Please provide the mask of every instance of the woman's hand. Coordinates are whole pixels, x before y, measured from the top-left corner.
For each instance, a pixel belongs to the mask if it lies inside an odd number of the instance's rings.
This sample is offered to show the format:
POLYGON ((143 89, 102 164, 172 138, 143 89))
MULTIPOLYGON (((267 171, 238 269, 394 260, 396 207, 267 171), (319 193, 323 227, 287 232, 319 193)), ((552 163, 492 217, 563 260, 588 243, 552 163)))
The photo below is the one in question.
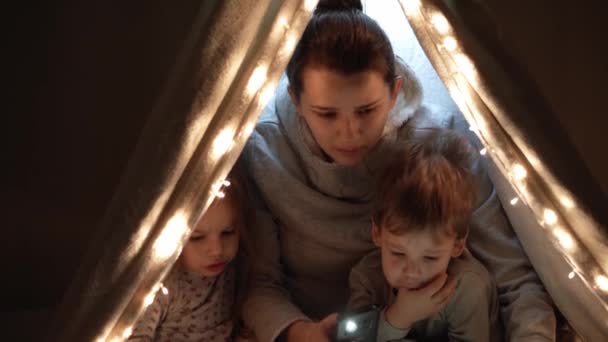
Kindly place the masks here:
POLYGON ((393 303, 387 309, 385 313, 387 321, 396 328, 405 329, 410 328, 414 322, 427 318, 441 310, 451 298, 455 291, 456 287, 456 283, 454 279, 448 277, 444 272, 423 288, 415 290, 399 289, 396 297, 393 303))
POLYGON ((329 342, 333 340, 333 338, 337 322, 337 314, 335 313, 329 315, 319 322, 301 321, 297 321, 289 326, 286 333, 288 342, 329 342))

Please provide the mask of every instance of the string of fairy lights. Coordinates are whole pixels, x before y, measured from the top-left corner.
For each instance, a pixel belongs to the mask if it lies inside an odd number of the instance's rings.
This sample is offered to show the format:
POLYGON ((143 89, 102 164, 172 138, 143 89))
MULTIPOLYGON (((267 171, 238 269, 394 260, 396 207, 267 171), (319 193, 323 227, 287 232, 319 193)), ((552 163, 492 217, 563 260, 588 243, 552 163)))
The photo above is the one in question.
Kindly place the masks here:
POLYGON ((475 90, 480 89, 481 81, 475 65, 463 50, 454 34, 453 27, 442 13, 432 6, 419 0, 398 0, 410 21, 422 22, 428 37, 433 41, 435 50, 431 52, 439 55, 450 81, 444 80, 452 97, 462 111, 470 125, 470 129, 479 137, 484 146, 479 152, 483 156, 490 155, 498 167, 507 177, 518 196, 512 198, 508 203, 513 206, 524 204, 531 209, 546 235, 561 253, 571 267, 565 276, 569 279, 578 278, 598 296, 604 308, 608 311, 608 277, 591 254, 587 252, 569 225, 568 221, 559 213, 563 210, 569 210, 576 207, 576 203, 562 191, 557 197, 555 189, 560 187, 542 186, 533 168, 541 163, 532 151, 522 151, 505 136, 501 127, 491 126, 500 124, 492 120, 492 115, 475 90), (547 188, 559 200, 559 204, 548 198, 542 190, 547 188))
MULTIPOLYGON (((274 93, 278 79, 275 75, 279 75, 283 70, 309 18, 317 4, 318 0, 303 0, 299 8, 291 18, 282 15, 278 16, 273 24, 276 28, 270 35, 275 38, 279 36, 280 44, 278 49, 262 57, 251 73, 244 90, 243 98, 251 101, 251 107, 247 108, 246 112, 255 111, 259 113, 263 109, 274 93)), ((237 146, 236 141, 244 142, 255 128, 256 118, 245 121, 240 125, 236 123, 227 125, 218 132, 211 145, 209 156, 211 161, 218 162, 227 155, 237 146)), ((156 255, 165 259, 169 259, 171 255, 179 254, 183 246, 181 232, 190 230, 185 214, 178 212, 168 221, 167 225, 154 243, 154 250, 156 255), (179 226, 180 229, 171 229, 171 226, 179 226)), ((152 304, 158 294, 168 295, 169 291, 161 281, 153 286, 145 297, 135 304, 139 306, 139 313, 152 304)), ((230 181, 222 178, 213 183, 209 192, 208 202, 210 203, 217 198, 225 198, 224 188, 230 186, 230 181)), ((120 332, 97 338, 98 342, 110 341, 117 342, 129 338, 133 332, 133 326, 129 325, 120 332)), ((128 318, 131 322, 135 321, 132 316, 128 318)))

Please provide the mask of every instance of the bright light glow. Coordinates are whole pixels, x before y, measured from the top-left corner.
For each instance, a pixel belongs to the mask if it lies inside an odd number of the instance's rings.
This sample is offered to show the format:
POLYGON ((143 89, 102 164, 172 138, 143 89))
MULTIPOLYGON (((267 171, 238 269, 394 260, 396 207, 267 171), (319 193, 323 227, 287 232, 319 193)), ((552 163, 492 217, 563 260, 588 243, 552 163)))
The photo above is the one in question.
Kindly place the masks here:
POLYGON ((183 236, 188 227, 187 221, 185 215, 181 212, 177 212, 168 222, 155 242, 153 248, 156 257, 163 260, 168 258, 174 254, 179 247, 181 237, 183 236))
POLYGON ((246 89, 247 93, 251 96, 255 94, 263 84, 266 80, 267 76, 267 67, 264 65, 260 65, 255 68, 247 85, 246 89))
POLYGON ((443 45, 445 48, 447 50, 451 52, 454 51, 458 48, 458 44, 456 40, 453 36, 446 36, 443 41, 443 45))
POLYGON ((420 0, 401 0, 400 2, 405 11, 410 13, 410 15, 412 11, 417 10, 419 9, 421 5, 420 0))
POLYGON ((227 187, 231 185, 231 182, 228 180, 223 180, 222 183, 223 186, 227 187))
POLYGON ((558 228, 553 231, 553 233, 557 238, 559 242, 564 248, 569 249, 573 248, 574 246, 574 241, 571 235, 563 229, 558 228))
POLYGON ((520 198, 514 197, 516 198, 511 199, 510 204, 514 206, 515 205, 518 203, 519 199, 520 198))
POLYGON ((287 20, 284 16, 282 16, 278 19, 278 23, 284 28, 287 29, 289 28, 289 24, 287 20))
POLYGON ((557 216, 555 212, 553 210, 549 209, 545 209, 543 213, 544 221, 546 223, 550 225, 557 223, 557 216))
POLYGON ((608 291, 608 279, 606 276, 602 275, 598 275, 597 277, 596 275, 595 281, 597 285, 600 289, 604 291, 608 291))
POLYGON ((512 170, 513 176, 514 176, 516 180, 520 181, 524 179, 527 175, 527 172, 525 168, 520 164, 517 164, 517 163, 513 165, 512 170))
POLYGON ((459 70, 462 74, 464 74, 467 79, 472 79, 476 77, 476 70, 474 65, 470 58, 464 54, 460 53, 454 55, 454 59, 459 70))
POLYGON ((570 198, 566 196, 562 196, 560 199, 561 204, 565 207, 565 208, 570 209, 574 207, 574 203, 571 198, 570 198))
POLYGON ((280 49, 279 55, 287 57, 291 55, 298 41, 298 37, 291 33, 289 33, 287 37, 286 37, 282 46, 280 49))
POLYGON ((127 339, 128 338, 132 335, 133 329, 132 331, 132 327, 129 327, 125 329, 123 333, 123 338, 127 339))
POLYGON ((155 295, 155 293, 156 292, 152 291, 145 297, 144 302, 144 306, 147 307, 153 303, 154 301, 155 295))
POLYGON ((572 271, 568 274, 568 278, 571 279, 573 279, 575 276, 576 275, 574 271, 572 271))
POLYGON ((269 84, 264 87, 260 93, 259 98, 259 105, 263 107, 268 103, 273 96, 276 88, 276 84, 269 84))
POLYGON ((480 155, 482 155, 482 156, 487 154, 487 148, 484 148, 480 150, 480 155))
POLYGON ((441 14, 439 13, 434 13, 431 17, 431 23, 440 34, 445 34, 449 32, 450 30, 450 25, 446 18, 441 14))
POLYGON ((168 291, 169 292, 167 288, 163 285, 161 285, 161 289, 163 294, 166 295, 168 295, 168 291))
POLYGON ((216 197, 220 198, 224 198, 225 197, 225 193, 224 192, 220 190, 221 191, 217 191, 216 193, 216 197))
POLYGON ((346 322, 345 330, 350 333, 351 333, 357 330, 357 325, 354 321, 350 320, 346 322))
POLYGON ((234 129, 231 127, 226 127, 221 130, 215 138, 212 144, 211 156, 214 160, 218 159, 231 149, 234 143, 234 129))
POLYGON ((304 9, 307 11, 312 12, 315 8, 318 2, 318 0, 305 0, 304 3, 304 9))

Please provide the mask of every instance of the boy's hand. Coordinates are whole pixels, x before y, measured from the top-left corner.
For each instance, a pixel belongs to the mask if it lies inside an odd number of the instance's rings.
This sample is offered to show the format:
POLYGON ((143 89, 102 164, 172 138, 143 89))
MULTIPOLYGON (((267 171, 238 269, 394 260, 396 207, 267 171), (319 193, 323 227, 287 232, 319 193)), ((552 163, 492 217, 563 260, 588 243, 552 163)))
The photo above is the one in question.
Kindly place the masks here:
POLYGON ((329 315, 322 320, 318 322, 298 321, 290 325, 287 330, 287 342, 328 342, 332 341, 337 322, 337 314, 334 313, 329 315))
POLYGON ((415 290, 399 289, 396 297, 393 303, 389 305, 385 313, 388 323, 399 329, 407 329, 415 322, 429 317, 438 312, 444 307, 453 295, 456 288, 456 283, 454 279, 448 277, 444 272, 423 288, 415 290))

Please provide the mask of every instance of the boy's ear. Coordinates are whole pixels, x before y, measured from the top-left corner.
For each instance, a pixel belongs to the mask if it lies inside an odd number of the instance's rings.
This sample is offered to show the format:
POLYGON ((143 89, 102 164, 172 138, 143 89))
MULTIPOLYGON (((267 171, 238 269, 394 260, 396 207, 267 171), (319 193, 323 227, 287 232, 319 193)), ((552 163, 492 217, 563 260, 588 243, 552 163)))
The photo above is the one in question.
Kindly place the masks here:
POLYGON ((374 243, 377 247, 381 247, 381 230, 373 221, 372 224, 372 239, 374 243))
POLYGON ((452 250, 451 257, 456 257, 460 256, 463 252, 466 245, 466 237, 462 237, 464 238, 459 238, 455 239, 454 245, 452 250))

